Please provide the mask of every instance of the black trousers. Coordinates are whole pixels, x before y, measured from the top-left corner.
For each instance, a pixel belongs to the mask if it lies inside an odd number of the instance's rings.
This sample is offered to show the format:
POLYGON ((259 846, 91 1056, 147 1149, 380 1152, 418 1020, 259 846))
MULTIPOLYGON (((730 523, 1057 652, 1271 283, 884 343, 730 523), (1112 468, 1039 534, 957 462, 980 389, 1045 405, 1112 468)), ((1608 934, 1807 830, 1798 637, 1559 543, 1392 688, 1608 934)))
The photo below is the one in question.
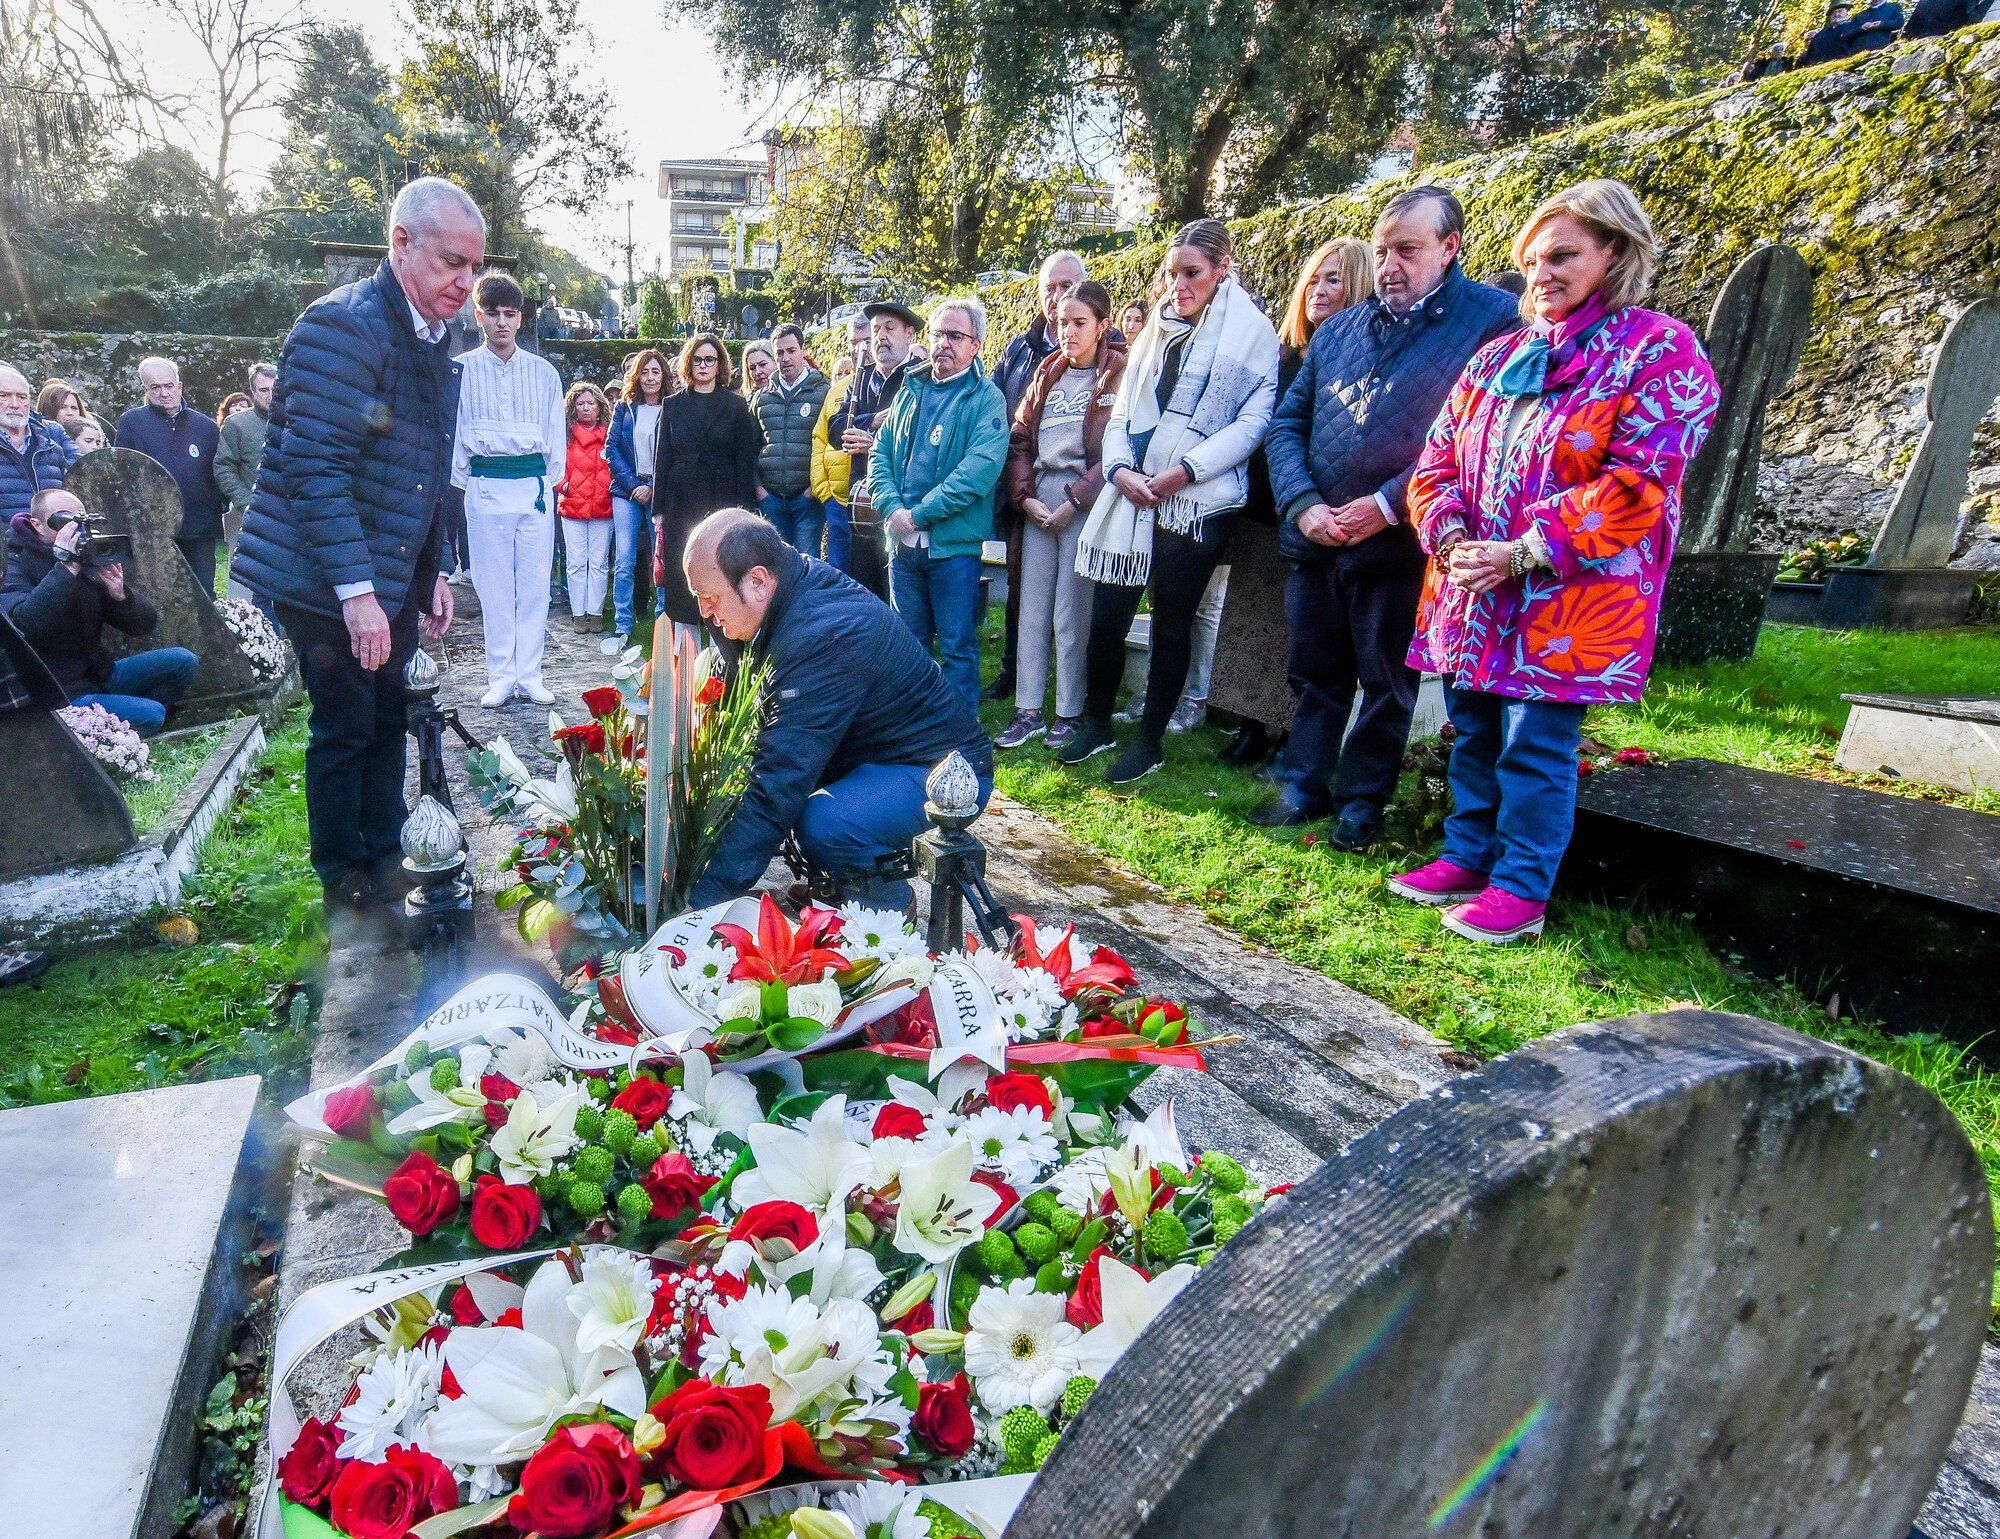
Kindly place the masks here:
POLYGON ((1379 815, 1394 792, 1416 703, 1420 674, 1406 664, 1423 578, 1422 568, 1369 568, 1331 561, 1291 566, 1284 594, 1290 636, 1286 669, 1298 702, 1280 772, 1295 803, 1314 813, 1329 813, 1360 801, 1379 815), (1358 689, 1362 704, 1349 732, 1348 723, 1358 689))
POLYGON ((218 539, 186 539, 176 538, 175 543, 193 570, 197 583, 212 598, 214 594, 217 563, 218 539))
MULTIPOLYGON (((1157 748, 1163 741, 1167 725, 1177 705, 1191 665, 1193 620, 1212 574, 1224 557, 1235 520, 1234 514, 1208 517, 1198 538, 1155 527, 1149 585, 1152 596, 1152 623, 1146 699, 1140 727, 1141 740, 1157 748)), ((1100 722, 1108 722, 1116 706, 1117 690, 1125 667, 1125 638, 1147 587, 1124 587, 1100 582, 1094 589, 1086 666, 1086 715, 1100 722)))
POLYGON ((403 669, 418 642, 419 606, 412 598, 392 619, 389 661, 372 673, 363 670, 352 654, 344 621, 281 604, 276 617, 293 644, 311 707, 306 763, 306 788, 311 862, 324 887, 332 891, 356 869, 374 875, 400 859, 400 830, 407 811, 404 799, 406 712, 403 669))

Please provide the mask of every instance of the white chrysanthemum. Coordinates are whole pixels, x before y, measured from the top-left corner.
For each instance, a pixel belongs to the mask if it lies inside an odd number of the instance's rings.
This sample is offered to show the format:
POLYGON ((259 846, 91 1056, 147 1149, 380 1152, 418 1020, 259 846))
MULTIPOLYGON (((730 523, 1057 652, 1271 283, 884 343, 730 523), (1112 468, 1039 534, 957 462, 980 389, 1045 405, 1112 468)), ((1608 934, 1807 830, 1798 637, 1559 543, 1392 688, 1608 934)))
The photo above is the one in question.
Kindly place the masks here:
POLYGON ((577 1321, 577 1344, 580 1352, 591 1353, 608 1346, 630 1354, 642 1337, 654 1305, 655 1281, 650 1263, 642 1257, 620 1254, 594 1256, 583 1261, 583 1278, 568 1289, 564 1300, 577 1321))
POLYGON ((920 1512, 921 1493, 887 1482, 872 1481, 832 1494, 832 1510, 845 1517, 860 1534, 884 1536, 888 1539, 927 1539, 931 1524, 920 1512))
POLYGON ((417 1444, 420 1425, 437 1404, 443 1366, 439 1348, 433 1344, 383 1354, 356 1379, 356 1399, 341 1409, 335 1421, 344 1435, 338 1451, 340 1458, 379 1463, 393 1444, 417 1444))
POLYGON ((1079 1369, 1077 1346, 1082 1334, 1065 1319, 1065 1299, 1059 1294, 1035 1292, 1033 1280, 1022 1278, 1003 1289, 996 1286, 983 1289, 971 1307, 964 1346, 965 1364, 983 1405, 996 1415, 1027 1404, 1046 1415, 1079 1369))
POLYGON ((1101 1199, 1110 1189, 1106 1169, 1106 1151, 1100 1147, 1084 1152, 1055 1172, 1048 1185, 1063 1206, 1081 1215, 1095 1212, 1101 1199))
POLYGON ((851 958, 872 957, 886 963, 905 957, 919 957, 927 954, 924 940, 899 912, 875 909, 851 901, 841 906, 838 913, 843 922, 841 946, 851 958))
POLYGON ((711 1334, 702 1343, 702 1374, 732 1385, 761 1384, 771 1392, 773 1420, 810 1419, 848 1399, 882 1399, 896 1369, 881 1349, 880 1328, 872 1311, 858 1300, 834 1298, 820 1308, 809 1299, 793 1299, 783 1287, 753 1286, 740 1301, 711 1301, 705 1311, 711 1334))
POLYGON ((984 948, 970 953, 954 953, 952 958, 970 966, 993 992, 1011 1042, 1040 1039, 1065 1003, 1052 975, 1038 969, 1022 969, 996 949, 984 948))
POLYGON ((686 962, 672 969, 673 978, 683 995, 692 1003, 704 1009, 719 1001, 725 993, 736 991, 728 977, 737 960, 735 950, 723 943, 712 938, 688 950, 686 962))
POLYGON ((970 1144, 979 1167, 1000 1173, 1010 1185, 1019 1186, 1035 1182, 1044 1170, 1059 1158, 1059 1148, 1048 1118, 1037 1110, 1021 1106, 1008 1110, 986 1107, 968 1117, 959 1136, 970 1144))

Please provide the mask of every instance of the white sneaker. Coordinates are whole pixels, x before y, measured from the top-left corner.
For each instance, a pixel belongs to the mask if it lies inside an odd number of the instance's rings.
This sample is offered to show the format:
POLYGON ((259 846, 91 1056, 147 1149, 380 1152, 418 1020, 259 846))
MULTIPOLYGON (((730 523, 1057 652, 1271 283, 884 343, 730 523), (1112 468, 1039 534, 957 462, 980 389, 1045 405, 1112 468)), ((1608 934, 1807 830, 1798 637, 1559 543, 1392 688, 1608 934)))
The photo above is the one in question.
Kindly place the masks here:
POLYGON ((550 705, 555 703, 556 697, 541 681, 529 681, 517 686, 519 693, 530 701, 539 705, 550 705))
POLYGON ((481 707, 491 709, 506 705, 513 696, 514 686, 507 683, 494 683, 481 697, 479 703, 481 707))
POLYGON ((1183 697, 1179 702, 1169 721, 1167 729, 1170 733, 1185 733, 1193 730, 1203 724, 1207 716, 1206 702, 1183 697))

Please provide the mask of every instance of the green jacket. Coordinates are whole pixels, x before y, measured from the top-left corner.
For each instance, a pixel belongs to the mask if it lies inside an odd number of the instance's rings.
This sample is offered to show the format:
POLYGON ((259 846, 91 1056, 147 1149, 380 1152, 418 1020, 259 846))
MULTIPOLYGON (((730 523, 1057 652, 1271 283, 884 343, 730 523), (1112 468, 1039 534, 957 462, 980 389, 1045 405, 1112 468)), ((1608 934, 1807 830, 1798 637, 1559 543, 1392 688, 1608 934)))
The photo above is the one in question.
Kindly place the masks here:
POLYGON ((978 554, 992 531, 993 497, 1010 445, 1004 398, 976 360, 964 375, 939 387, 927 367, 910 372, 889 408, 869 458, 869 484, 874 510, 885 526, 896 511, 908 509, 917 527, 929 534, 932 560, 978 554), (953 397, 940 424, 932 475, 921 485, 909 481, 915 425, 927 400, 942 389, 953 397))
POLYGON ((269 421, 268 416, 254 408, 230 416, 221 426, 214 470, 216 483, 230 504, 230 511, 240 517, 252 497, 269 421))

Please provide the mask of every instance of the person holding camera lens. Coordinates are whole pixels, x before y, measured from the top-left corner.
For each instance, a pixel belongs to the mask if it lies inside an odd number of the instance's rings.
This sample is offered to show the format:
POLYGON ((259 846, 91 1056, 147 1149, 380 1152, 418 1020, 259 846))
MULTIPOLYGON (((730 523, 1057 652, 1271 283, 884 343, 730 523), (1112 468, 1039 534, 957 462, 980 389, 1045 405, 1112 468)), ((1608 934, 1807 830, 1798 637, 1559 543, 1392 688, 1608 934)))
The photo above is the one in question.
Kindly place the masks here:
POLYGON ((142 737, 158 733, 199 667, 196 654, 182 647, 166 647, 114 658, 102 639, 106 625, 128 636, 146 636, 158 625, 155 607, 127 584, 115 537, 93 535, 91 517, 75 494, 58 487, 43 489, 9 524, 6 575, 0 590, 0 607, 37 653, 74 705, 96 704, 127 721, 142 737))

